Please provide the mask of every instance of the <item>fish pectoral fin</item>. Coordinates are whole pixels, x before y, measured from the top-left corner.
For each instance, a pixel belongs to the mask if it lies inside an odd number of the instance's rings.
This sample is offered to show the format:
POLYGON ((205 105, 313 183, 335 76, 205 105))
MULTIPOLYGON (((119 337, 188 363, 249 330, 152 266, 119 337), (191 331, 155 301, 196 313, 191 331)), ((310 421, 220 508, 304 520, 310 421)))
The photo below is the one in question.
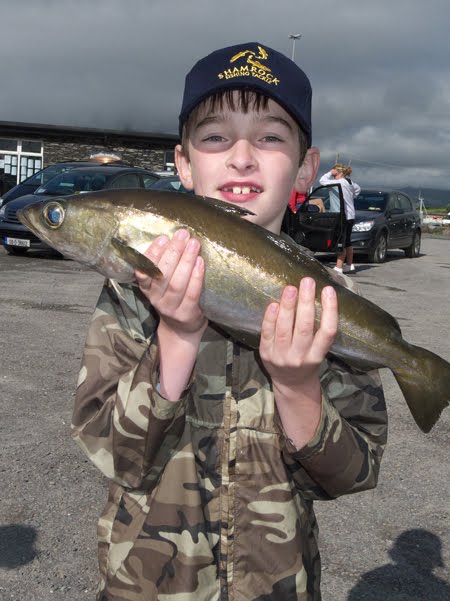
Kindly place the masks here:
POLYGON ((162 273, 154 263, 144 255, 119 238, 112 238, 111 243, 114 248, 123 259, 136 270, 140 271, 156 279, 162 277, 162 273))

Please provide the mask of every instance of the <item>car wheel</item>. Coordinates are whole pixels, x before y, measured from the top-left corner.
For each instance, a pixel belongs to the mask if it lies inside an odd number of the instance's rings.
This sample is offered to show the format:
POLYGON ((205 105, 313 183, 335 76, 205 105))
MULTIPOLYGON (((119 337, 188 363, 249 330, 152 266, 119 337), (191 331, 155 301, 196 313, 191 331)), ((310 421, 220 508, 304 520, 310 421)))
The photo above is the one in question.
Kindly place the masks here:
POLYGON ((28 248, 9 246, 11 245, 5 245, 5 249, 8 254, 13 255, 23 255, 27 253, 28 249, 28 248))
POLYGON ((416 230, 414 233, 411 245, 408 247, 404 249, 405 253, 408 258, 415 258, 419 256, 420 255, 421 239, 421 232, 416 230))
POLYGON ((368 252, 369 262, 376 263, 381 263, 385 261, 387 252, 387 237, 385 233, 381 233, 378 239, 374 248, 368 252))

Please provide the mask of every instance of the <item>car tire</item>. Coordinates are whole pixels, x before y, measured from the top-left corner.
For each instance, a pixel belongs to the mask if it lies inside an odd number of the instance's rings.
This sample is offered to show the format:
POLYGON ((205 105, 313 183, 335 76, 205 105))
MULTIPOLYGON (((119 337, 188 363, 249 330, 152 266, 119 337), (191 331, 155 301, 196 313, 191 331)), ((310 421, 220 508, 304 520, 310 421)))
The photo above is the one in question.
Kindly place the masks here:
POLYGON ((421 239, 421 233, 418 229, 414 233, 412 241, 410 246, 404 249, 406 257, 411 258, 415 258, 420 255, 421 239))
POLYGON ((14 256, 22 255, 26 254, 28 252, 28 248, 9 246, 11 245, 5 245, 4 247, 6 251, 9 255, 16 255, 14 256))
POLYGON ((382 263, 386 260, 387 250, 387 238, 386 233, 382 232, 378 238, 374 247, 374 248, 370 250, 368 254, 369 262, 374 263, 382 263))

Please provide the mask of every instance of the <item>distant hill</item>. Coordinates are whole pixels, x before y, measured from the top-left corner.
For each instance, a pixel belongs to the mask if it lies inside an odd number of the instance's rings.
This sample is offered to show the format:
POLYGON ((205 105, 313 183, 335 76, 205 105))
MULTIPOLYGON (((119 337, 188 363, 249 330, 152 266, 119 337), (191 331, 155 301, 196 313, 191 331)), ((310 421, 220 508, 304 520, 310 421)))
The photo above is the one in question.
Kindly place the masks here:
POLYGON ((446 208, 450 203, 450 190, 445 190, 424 188, 420 189, 411 187, 399 188, 413 199, 417 201, 420 195, 427 209, 431 208, 442 207, 446 208))

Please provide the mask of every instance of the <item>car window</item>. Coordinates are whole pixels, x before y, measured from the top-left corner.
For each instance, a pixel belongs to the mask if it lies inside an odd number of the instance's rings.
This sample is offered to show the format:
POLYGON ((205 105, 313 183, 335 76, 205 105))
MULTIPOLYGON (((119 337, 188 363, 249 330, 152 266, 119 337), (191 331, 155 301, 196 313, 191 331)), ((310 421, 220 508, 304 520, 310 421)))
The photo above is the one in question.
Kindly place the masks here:
POLYGON ((354 202, 356 211, 365 211, 382 212, 386 209, 387 200, 385 195, 365 193, 362 193, 356 197, 354 202))
POLYGON ((113 181, 109 187, 117 189, 118 188, 140 188, 142 187, 139 175, 134 173, 127 173, 129 174, 124 174, 117 177, 113 181))
POLYGON ((144 186, 146 189, 150 188, 158 179, 157 177, 149 174, 143 174, 143 178, 144 186))
POLYGON ((88 192, 102 189, 106 187, 107 178, 105 174, 99 172, 94 169, 81 172, 75 169, 64 172, 55 177, 47 184, 42 186, 36 190, 36 194, 58 195, 66 195, 84 192, 88 192))
POLYGON ((74 166, 68 165, 60 165, 56 164, 48 167, 36 173, 32 176, 20 183, 39 186, 44 184, 54 177, 64 172, 74 168, 74 166))
POLYGON ((72 171, 67 171, 51 179, 48 184, 45 184, 36 190, 35 194, 64 195, 72 194, 76 192, 88 190, 90 188, 86 188, 86 181, 85 177, 78 175, 72 171))
POLYGON ((182 192, 189 192, 182 184, 178 177, 174 178, 163 177, 154 182, 154 183, 151 187, 152 189, 182 192))
POLYGON ((398 194, 398 199, 399 205, 405 212, 409 212, 413 211, 412 204, 409 198, 402 194, 398 194))
POLYGON ((401 207, 399 199, 397 194, 392 194, 391 199, 389 204, 389 208, 392 209, 396 209, 401 210, 401 207))
POLYGON ((338 186, 328 185, 313 190, 309 195, 307 200, 307 204, 318 206, 321 212, 340 213, 340 203, 339 190, 338 186))

